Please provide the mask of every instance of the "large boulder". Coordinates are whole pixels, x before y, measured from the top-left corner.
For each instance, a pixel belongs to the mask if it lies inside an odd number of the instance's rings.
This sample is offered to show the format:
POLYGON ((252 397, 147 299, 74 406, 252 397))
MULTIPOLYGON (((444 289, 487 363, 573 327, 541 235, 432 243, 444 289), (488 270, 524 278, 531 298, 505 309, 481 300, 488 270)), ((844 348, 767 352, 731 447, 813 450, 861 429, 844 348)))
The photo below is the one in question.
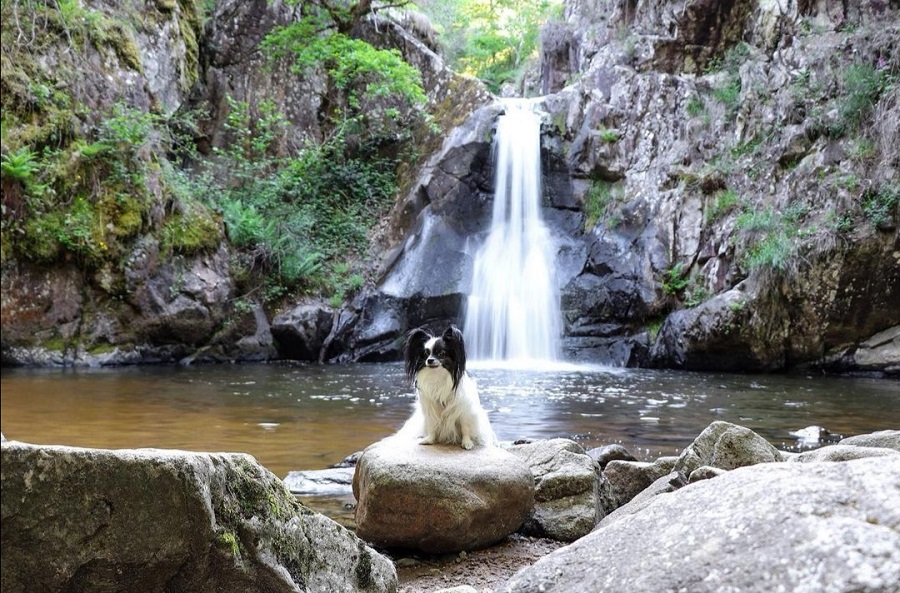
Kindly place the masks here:
POLYGON ((516 574, 500 591, 504 593, 556 593, 572 591, 650 593, 665 591, 768 593, 772 591, 827 591, 831 593, 894 593, 900 580, 900 509, 896 494, 900 488, 900 458, 884 457, 836 463, 770 463, 735 469, 712 480, 704 480, 653 499, 642 511, 601 526, 592 534, 554 552, 516 574))
POLYGON ((495 447, 480 447, 467 451, 457 446, 432 445, 424 446, 403 437, 390 437, 368 447, 358 461, 352 489, 358 501, 356 512, 357 535, 378 546, 423 550, 430 553, 444 553, 481 548, 494 543, 516 531, 522 524, 531 508, 533 499, 533 477, 528 467, 512 454, 495 447))
POLYGON ((535 482, 535 504, 522 529, 524 534, 551 538, 562 541, 573 541, 590 532, 603 516, 601 500, 601 477, 598 464, 575 442, 567 439, 558 438, 510 446, 508 450, 524 461, 534 474, 535 482))
POLYGON ((396 590, 397 578, 393 564, 343 527, 299 504, 278 478, 247 455, 198 453, 145 449, 116 451, 54 446, 38 446, 5 440, 2 445, 2 488, 0 549, 3 559, 0 579, 4 593, 23 593, 27 591, 115 591, 219 593, 323 591, 376 593, 396 590))

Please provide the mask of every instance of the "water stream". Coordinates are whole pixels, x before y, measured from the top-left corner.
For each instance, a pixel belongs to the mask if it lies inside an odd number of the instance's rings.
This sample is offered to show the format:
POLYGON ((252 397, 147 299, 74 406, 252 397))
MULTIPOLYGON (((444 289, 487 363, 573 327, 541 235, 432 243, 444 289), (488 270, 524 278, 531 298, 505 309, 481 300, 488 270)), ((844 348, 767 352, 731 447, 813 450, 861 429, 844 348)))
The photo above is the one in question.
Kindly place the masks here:
POLYGON ((496 165, 495 193, 490 233, 475 255, 472 291, 468 298, 464 329, 469 357, 476 360, 549 361, 558 359, 561 322, 558 292, 553 272, 554 242, 541 217, 540 120, 528 100, 505 101, 506 112, 498 118, 497 131, 493 148, 496 165))
MULTIPOLYGON (((86 370, 48 370, 2 369, 0 377, 2 431, 7 438, 29 442, 118 449, 146 447, 249 453, 281 478, 292 470, 322 469, 396 431, 409 415, 414 398, 399 364, 313 365, 263 364, 186 367, 169 366, 86 370)), ((824 427, 838 437, 900 427, 900 382, 888 380, 771 375, 741 375, 558 365, 554 370, 507 369, 476 365, 472 370, 494 429, 502 439, 570 437, 587 448, 621 442, 642 460, 679 453, 713 420, 726 420, 754 429, 779 448, 794 450, 823 444, 790 434, 813 424, 824 427)), ((343 505, 353 500, 315 499, 307 501, 311 506, 349 524, 353 516, 343 505)))

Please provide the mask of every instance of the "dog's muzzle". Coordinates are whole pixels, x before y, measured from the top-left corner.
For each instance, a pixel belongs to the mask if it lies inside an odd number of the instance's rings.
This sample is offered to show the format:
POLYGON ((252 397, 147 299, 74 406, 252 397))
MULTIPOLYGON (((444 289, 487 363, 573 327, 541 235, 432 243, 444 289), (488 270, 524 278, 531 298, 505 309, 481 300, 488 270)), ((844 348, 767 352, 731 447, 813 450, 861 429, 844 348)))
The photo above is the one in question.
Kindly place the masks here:
POLYGON ((425 363, 427 367, 434 368, 439 367, 440 363, 437 359, 433 358, 428 358, 425 363))

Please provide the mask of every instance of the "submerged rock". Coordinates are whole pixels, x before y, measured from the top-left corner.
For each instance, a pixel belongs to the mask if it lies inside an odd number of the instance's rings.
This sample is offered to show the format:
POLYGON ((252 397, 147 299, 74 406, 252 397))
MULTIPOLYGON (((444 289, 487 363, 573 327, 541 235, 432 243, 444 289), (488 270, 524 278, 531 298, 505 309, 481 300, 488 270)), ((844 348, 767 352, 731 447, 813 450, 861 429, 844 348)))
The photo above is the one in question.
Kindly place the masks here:
POLYGON ((358 501, 356 512, 357 534, 365 540, 379 546, 415 549, 431 553, 444 553, 481 548, 494 543, 516 531, 522 524, 532 506, 533 495, 533 477, 527 466, 512 454, 495 447, 480 447, 467 451, 455 446, 435 445, 424 446, 406 438, 390 437, 368 447, 358 461, 352 489, 358 501))
POLYGON ((54 446, 40 446, 8 441, 2 444, 2 530, 1 540, 3 593, 23 593, 27 591, 115 591, 219 593, 323 591, 370 593, 396 591, 397 575, 390 561, 333 521, 302 506, 275 476, 248 455, 199 453, 145 449, 116 451, 54 446))
POLYGON ((896 494, 900 488, 900 458, 893 456, 836 463, 769 463, 735 469, 712 480, 704 480, 653 499, 641 511, 601 525, 594 533, 554 552, 514 576, 500 591, 504 593, 557 593, 574 591, 648 593, 666 591, 768 593, 775 591, 828 591, 832 593, 894 593, 900 580, 900 512, 896 494))

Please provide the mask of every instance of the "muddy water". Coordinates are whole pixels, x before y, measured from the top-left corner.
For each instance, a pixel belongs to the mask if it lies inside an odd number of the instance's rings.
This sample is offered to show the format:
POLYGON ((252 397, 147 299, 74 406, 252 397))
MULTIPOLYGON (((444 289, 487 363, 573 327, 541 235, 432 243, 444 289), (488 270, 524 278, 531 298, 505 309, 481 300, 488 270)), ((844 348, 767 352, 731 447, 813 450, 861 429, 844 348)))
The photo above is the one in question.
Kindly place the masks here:
MULTIPOLYGON (((38 370, 4 369, 0 372, 0 427, 7 438, 34 443, 106 448, 148 447, 250 453, 281 478, 291 470, 323 468, 395 431, 407 417, 414 398, 398 364, 327 366, 275 365, 180 366, 142 367, 105 370, 38 370)), ((752 428, 783 449, 816 446, 790 434, 813 424, 845 436, 900 427, 900 382, 889 380, 768 375, 701 374, 678 372, 564 366, 545 370, 472 368, 495 431, 502 440, 564 436, 580 441, 586 448, 613 442, 622 443, 641 459, 676 454, 713 420, 725 420, 752 428)))

